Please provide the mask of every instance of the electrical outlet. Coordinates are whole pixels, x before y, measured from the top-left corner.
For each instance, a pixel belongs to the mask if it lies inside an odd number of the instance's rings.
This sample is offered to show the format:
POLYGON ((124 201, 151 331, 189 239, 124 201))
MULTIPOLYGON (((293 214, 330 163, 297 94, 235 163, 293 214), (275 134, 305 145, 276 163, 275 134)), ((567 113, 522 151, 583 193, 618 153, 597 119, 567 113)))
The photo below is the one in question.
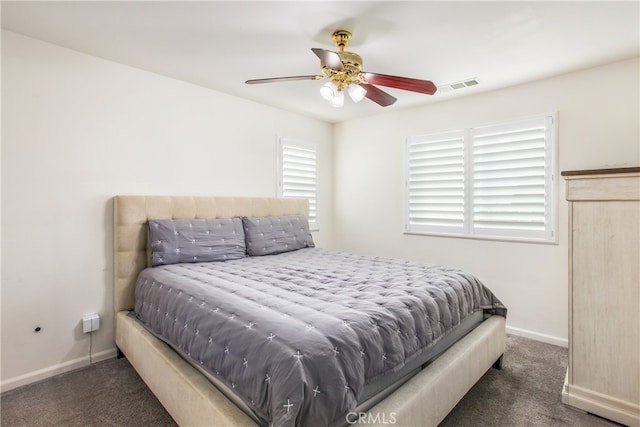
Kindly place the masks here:
POLYGON ((99 329, 100 325, 100 319, 99 315, 95 313, 86 314, 82 317, 83 333, 87 333, 95 331, 99 329))

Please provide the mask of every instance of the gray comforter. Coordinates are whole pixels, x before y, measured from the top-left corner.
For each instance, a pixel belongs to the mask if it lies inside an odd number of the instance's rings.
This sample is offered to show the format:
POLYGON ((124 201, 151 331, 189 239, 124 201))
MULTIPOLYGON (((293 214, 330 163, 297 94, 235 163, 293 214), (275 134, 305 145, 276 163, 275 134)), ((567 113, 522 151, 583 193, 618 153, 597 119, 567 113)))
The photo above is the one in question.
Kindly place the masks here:
POLYGON ((322 426, 344 424, 346 414, 356 408, 365 385, 399 370, 454 328, 467 316, 478 310, 505 316, 506 310, 490 291, 472 276, 460 270, 411 262, 311 249, 303 249, 278 255, 245 258, 233 261, 170 265, 145 269, 137 280, 135 314, 148 329, 223 382, 249 405, 259 417, 277 426, 322 426))

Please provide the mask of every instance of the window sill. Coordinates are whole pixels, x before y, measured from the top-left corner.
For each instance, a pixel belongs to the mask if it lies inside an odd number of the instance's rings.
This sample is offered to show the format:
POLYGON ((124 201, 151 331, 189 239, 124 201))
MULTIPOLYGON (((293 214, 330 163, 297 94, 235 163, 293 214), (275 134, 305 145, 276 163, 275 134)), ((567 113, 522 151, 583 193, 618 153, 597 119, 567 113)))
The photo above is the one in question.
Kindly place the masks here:
POLYGON ((497 242, 520 243, 550 245, 560 245, 557 237, 553 240, 546 240, 531 238, 520 238, 500 236, 474 236, 446 233, 428 232, 404 231, 403 234, 407 235, 424 236, 446 238, 452 238, 472 240, 493 241, 497 242))

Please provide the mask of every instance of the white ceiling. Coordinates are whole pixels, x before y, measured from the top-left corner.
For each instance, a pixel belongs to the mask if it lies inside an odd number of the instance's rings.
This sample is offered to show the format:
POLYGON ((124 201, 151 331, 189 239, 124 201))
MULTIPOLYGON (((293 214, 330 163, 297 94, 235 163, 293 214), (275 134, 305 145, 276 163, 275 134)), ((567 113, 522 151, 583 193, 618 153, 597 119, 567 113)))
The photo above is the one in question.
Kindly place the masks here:
POLYGON ((400 2, 358 1, 354 2, 264 1, 191 2, 179 1, 97 2, 93 1, 53 2, 1 1, 2 28, 93 55, 237 96, 332 122, 373 115, 384 110, 405 108, 495 89, 619 60, 638 56, 640 48, 640 5, 639 1, 503 2, 416 1, 400 2), (362 55, 365 71, 431 80, 439 86, 476 77, 481 85, 445 93, 441 91, 431 96, 380 87, 399 99, 393 106, 383 108, 367 99, 356 105, 346 98, 344 108, 333 108, 319 96, 320 81, 297 81, 255 85, 243 84, 246 79, 314 74, 319 72, 319 61, 309 48, 316 47, 335 50, 330 34, 337 29, 346 29, 354 33, 348 49, 362 55))

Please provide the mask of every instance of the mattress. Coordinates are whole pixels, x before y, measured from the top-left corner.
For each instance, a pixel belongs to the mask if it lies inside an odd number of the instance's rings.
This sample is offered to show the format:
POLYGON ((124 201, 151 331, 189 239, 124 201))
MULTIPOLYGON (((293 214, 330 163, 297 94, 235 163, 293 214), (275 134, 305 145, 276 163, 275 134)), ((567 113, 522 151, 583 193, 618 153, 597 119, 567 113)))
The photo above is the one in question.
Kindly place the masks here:
POLYGON ((506 309, 485 286, 472 276, 457 269, 405 261, 327 251, 320 249, 302 249, 283 254, 209 263, 178 264, 147 269, 140 274, 136 288, 135 317, 149 330, 231 390, 260 419, 279 426, 310 425, 343 425, 347 414, 432 357, 432 351, 469 324, 469 319, 480 313, 506 315, 506 309))

